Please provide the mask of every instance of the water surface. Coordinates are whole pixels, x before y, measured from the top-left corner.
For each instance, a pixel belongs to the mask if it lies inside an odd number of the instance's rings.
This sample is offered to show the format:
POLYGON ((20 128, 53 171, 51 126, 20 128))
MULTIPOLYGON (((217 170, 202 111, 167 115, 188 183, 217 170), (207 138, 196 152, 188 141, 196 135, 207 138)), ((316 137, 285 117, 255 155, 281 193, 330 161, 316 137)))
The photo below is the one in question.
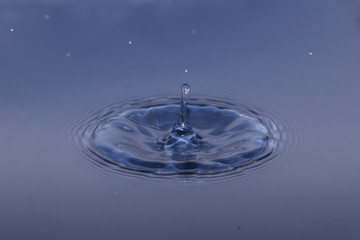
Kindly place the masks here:
POLYGON ((312 1, 183 1, 140 0, 136 1, 88 1, 54 0, 14 1, 2 0, 0 7, 0 239, 205 239, 341 239, 360 239, 359 225, 360 193, 356 184, 360 181, 358 143, 360 112, 359 108, 360 44, 359 5, 357 1, 324 0, 312 1), (186 178, 179 178, 168 181, 126 174, 119 176, 87 165, 76 159, 78 149, 71 148, 68 123, 78 115, 83 116, 112 103, 157 94, 178 95, 178 88, 184 81, 192 86, 192 96, 217 96, 258 107, 293 126, 295 147, 250 173, 214 182, 203 179, 196 181, 186 178))

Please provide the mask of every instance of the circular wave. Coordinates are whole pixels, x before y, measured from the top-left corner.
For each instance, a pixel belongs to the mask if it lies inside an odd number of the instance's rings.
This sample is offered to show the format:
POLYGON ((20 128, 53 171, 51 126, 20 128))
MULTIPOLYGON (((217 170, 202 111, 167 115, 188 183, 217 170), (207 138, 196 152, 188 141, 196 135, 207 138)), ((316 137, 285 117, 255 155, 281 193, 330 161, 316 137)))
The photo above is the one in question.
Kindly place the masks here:
MULTIPOLYGON (((229 174, 243 170, 257 167, 277 156, 286 136, 282 122, 276 119, 270 114, 248 105, 218 98, 211 98, 199 97, 190 99, 187 107, 189 123, 196 134, 206 145, 199 148, 170 147, 166 148, 161 142, 168 136, 177 120, 180 108, 179 98, 161 96, 124 102, 115 103, 100 109, 86 113, 72 123, 71 133, 74 145, 80 150, 80 158, 87 163, 121 173, 149 176, 192 175, 207 177, 217 175, 229 174)), ((176 146, 180 146, 190 144, 185 140, 180 139, 176 146)))

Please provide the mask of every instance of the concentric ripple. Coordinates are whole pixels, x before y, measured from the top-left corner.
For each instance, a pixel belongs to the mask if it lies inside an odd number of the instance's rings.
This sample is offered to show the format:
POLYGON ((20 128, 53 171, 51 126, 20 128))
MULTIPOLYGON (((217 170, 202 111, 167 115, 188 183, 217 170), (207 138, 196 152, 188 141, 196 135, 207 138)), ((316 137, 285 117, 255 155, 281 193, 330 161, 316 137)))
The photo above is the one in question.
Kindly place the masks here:
POLYGON ((160 96, 156 97, 116 103, 88 114, 79 119, 73 132, 76 145, 80 145, 82 157, 84 160, 118 172, 152 175, 181 175, 185 174, 198 175, 210 175, 232 171, 236 169, 243 169, 257 167, 275 157, 279 151, 283 136, 281 124, 270 115, 251 106, 217 98, 210 98, 201 97, 189 99, 187 107, 188 120, 194 132, 196 141, 192 147, 186 147, 192 142, 181 138, 175 145, 170 147, 167 141, 178 118, 180 109, 179 98, 160 96))

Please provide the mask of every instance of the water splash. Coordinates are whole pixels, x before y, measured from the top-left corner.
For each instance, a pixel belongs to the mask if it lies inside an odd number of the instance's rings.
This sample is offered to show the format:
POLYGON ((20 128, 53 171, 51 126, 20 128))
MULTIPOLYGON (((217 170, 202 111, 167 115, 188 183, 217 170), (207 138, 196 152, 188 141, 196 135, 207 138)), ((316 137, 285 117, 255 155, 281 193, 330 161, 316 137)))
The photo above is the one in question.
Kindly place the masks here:
POLYGON ((188 96, 190 91, 190 87, 188 84, 184 83, 181 87, 182 96, 181 101, 181 110, 179 115, 178 124, 181 125, 181 128, 189 128, 187 113, 187 106, 188 96))
POLYGON ((273 117, 265 112, 248 105, 218 98, 210 98, 198 97, 189 99, 190 88, 189 84, 183 84, 181 89, 182 95, 181 99, 172 97, 164 96, 134 100, 110 105, 83 117, 74 134, 77 142, 82 148, 87 160, 94 161, 97 165, 111 169, 116 169, 120 172, 134 173, 138 174, 149 173, 162 176, 166 175, 193 174, 200 176, 231 172, 236 169, 244 169, 257 167, 276 156, 281 145, 281 139, 284 134, 281 121, 273 117))
POLYGON ((187 105, 189 92, 190 92, 190 86, 186 83, 181 86, 182 96, 180 106, 179 116, 176 123, 173 127, 171 133, 163 137, 156 143, 159 147, 161 149, 168 151, 172 151, 172 158, 176 160, 183 160, 190 159, 194 158, 194 153, 204 149, 209 148, 209 144, 202 140, 203 138, 196 133, 191 126, 189 122, 187 105))

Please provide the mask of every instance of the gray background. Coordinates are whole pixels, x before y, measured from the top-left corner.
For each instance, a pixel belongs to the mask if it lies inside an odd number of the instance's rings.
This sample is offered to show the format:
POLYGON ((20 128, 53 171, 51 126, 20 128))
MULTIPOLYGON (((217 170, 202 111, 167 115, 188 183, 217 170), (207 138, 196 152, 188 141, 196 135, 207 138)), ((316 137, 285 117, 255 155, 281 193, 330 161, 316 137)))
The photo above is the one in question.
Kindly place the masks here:
POLYGON ((358 137, 360 133, 359 83, 360 69, 360 2, 356 0, 191 1, 153 0, 117 1, 25 0, 0 0, 0 240, 23 239, 197 239, 332 239, 351 240, 360 239, 360 206, 358 137), (261 107, 290 123, 296 133, 287 153, 268 163, 267 171, 249 171, 245 176, 214 184, 205 182, 186 183, 177 180, 165 182, 106 174, 98 169, 88 168, 76 161, 66 133, 67 121, 87 108, 105 105, 114 101, 164 93, 178 94, 182 82, 188 82, 192 88, 191 94, 226 97, 261 107))

